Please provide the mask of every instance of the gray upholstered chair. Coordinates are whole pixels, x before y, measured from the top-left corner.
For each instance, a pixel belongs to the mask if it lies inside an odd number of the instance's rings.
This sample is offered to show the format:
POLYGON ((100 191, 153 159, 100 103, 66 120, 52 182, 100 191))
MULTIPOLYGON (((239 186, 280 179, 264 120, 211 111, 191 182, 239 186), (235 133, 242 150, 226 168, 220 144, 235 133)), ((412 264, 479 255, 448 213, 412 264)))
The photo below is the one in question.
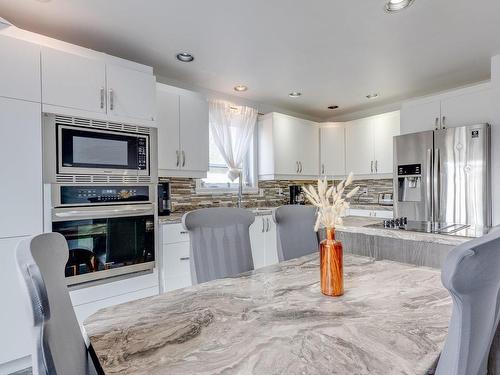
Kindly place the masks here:
POLYGON ((453 309, 446 342, 438 363, 436 375, 486 375, 487 369, 488 357, 493 339, 497 330, 500 317, 500 231, 494 231, 483 237, 470 241, 459 246, 450 252, 442 268, 442 283, 449 291, 453 300, 453 309))
POLYGON ((69 374, 76 375, 99 374, 103 373, 93 350, 87 348, 74 312, 65 280, 65 266, 68 259, 68 247, 65 238, 57 233, 48 233, 35 236, 22 242, 18 246, 16 255, 18 267, 29 296, 29 304, 33 319, 33 373, 43 375, 64 375, 69 374))
POLYGON ((314 207, 297 205, 286 205, 277 208, 273 213, 273 219, 277 225, 277 239, 278 255, 279 261, 283 261, 299 257, 313 253, 318 250, 318 237, 314 229, 316 210, 314 207))
POLYGON ((182 221, 185 229, 189 231, 191 247, 191 270, 192 280, 194 284, 236 275, 254 269, 249 232, 249 227, 255 221, 255 216, 248 210, 237 208, 206 208, 189 212, 184 215, 182 221))

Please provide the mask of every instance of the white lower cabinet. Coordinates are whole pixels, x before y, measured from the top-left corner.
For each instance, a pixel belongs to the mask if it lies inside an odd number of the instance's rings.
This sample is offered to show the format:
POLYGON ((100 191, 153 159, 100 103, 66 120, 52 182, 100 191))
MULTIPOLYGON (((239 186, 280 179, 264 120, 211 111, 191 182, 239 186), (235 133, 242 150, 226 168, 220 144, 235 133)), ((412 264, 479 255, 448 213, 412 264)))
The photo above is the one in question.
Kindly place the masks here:
POLYGON ((84 320, 99 310, 103 308, 131 301, 156 295, 159 293, 158 274, 156 269, 151 273, 93 286, 70 290, 70 295, 75 312, 80 325, 82 325, 84 320))
MULTIPOLYGON (((161 268, 162 291, 165 292, 187 287, 192 286, 190 260, 190 244, 188 232, 184 229, 180 223, 162 225, 161 240, 162 255, 161 260, 161 268)), ((256 220, 250 227, 250 236, 254 266, 255 269, 278 263, 277 247, 276 240, 276 227, 271 215, 266 215, 262 216, 256 216, 256 220)))
POLYGON ((187 287, 192 285, 190 266, 190 241, 162 245, 163 253, 165 278, 164 276, 164 290, 167 291, 187 287))
POLYGON ((161 269, 162 291, 165 292, 190 286, 192 285, 190 265, 190 244, 188 232, 180 224, 166 224, 162 226, 161 240, 162 248, 161 269))
POLYGON ((354 209, 349 209, 347 213, 348 216, 372 217, 375 217, 385 219, 392 219, 393 217, 393 211, 391 210, 376 210, 354 209))
POLYGON ((254 266, 255 270, 256 269, 278 263, 276 236, 276 226, 272 218, 272 215, 265 215, 261 216, 256 216, 255 221, 250 227, 250 236, 254 266))
POLYGON ((2 306, 0 310, 0 374, 11 372, 4 369, 5 363, 27 357, 31 354, 31 330, 32 320, 29 311, 28 298, 18 273, 15 255, 17 246, 22 240, 29 237, 0 239, 0 253, 2 261, 0 263, 0 285, 2 285, 2 306))

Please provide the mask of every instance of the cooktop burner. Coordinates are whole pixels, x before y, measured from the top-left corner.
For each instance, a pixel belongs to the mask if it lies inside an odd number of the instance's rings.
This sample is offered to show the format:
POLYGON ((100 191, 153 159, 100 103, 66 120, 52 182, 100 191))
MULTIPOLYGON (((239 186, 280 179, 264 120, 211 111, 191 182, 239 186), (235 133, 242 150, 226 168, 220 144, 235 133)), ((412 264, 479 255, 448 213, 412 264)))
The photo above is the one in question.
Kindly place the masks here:
POLYGON ((386 220, 380 223, 368 225, 367 227, 410 231, 414 232, 429 233, 448 235, 453 235, 467 237, 480 237, 489 232, 489 229, 484 227, 469 225, 450 223, 446 223, 422 221, 415 221, 407 220, 407 218, 394 218, 396 219, 386 220))

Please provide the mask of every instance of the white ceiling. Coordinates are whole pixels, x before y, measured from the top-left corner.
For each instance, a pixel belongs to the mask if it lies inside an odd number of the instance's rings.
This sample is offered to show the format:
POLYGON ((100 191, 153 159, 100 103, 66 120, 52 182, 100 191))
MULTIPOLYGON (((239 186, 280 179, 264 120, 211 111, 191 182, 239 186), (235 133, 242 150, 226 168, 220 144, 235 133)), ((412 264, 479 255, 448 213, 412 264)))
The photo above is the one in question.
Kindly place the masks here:
POLYGON ((416 0, 413 6, 398 14, 386 14, 383 9, 384 0, 149 0, 52 0, 48 2, 37 0, 0 0, 0 15, 19 27, 153 66, 155 74, 219 92, 234 94, 233 85, 240 83, 248 85, 249 91, 238 96, 318 118, 327 118, 393 102, 406 98, 451 88, 487 79, 490 75, 490 56, 500 53, 500 0, 416 0), (178 51, 189 51, 197 57, 193 63, 185 64, 176 61, 175 56, 178 51), (295 89, 304 95, 296 99, 289 98, 287 94, 295 89), (379 91, 380 98, 367 101, 365 95, 379 91), (334 112, 325 108, 333 103, 341 108, 334 112))

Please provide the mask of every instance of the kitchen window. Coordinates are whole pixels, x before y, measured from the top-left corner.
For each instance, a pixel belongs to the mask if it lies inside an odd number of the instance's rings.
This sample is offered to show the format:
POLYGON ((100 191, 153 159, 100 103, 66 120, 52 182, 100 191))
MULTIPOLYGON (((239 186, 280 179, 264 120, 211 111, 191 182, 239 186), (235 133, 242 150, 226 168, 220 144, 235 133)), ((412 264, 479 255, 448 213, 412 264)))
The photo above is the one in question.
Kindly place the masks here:
MULTIPOLYGON (((239 177, 231 182, 227 175, 229 170, 213 139, 212 133, 210 129, 209 134, 209 169, 206 178, 197 180, 197 193, 232 192, 237 192, 239 183, 239 177)), ((256 148, 257 144, 257 127, 256 125, 253 138, 243 164, 243 188, 244 192, 249 193, 257 192, 257 152, 256 148)))

